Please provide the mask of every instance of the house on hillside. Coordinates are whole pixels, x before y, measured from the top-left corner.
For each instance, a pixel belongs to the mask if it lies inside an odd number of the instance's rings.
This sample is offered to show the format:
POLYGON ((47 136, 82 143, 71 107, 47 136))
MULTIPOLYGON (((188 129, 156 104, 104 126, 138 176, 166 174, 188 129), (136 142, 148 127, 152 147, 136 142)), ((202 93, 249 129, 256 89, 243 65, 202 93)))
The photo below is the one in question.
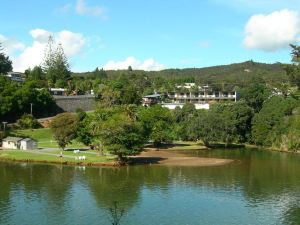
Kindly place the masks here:
POLYGON ((50 88, 49 90, 51 94, 51 95, 55 95, 64 96, 67 94, 67 89, 61 88, 50 88))
POLYGON ((151 94, 153 95, 148 95, 143 97, 143 106, 150 106, 156 104, 160 102, 161 96, 160 94, 151 94))
POLYGON ((35 140, 28 138, 12 137, 8 137, 2 140, 2 148, 5 149, 9 149, 18 150, 16 149, 25 150, 32 150, 37 149, 37 143, 35 140))

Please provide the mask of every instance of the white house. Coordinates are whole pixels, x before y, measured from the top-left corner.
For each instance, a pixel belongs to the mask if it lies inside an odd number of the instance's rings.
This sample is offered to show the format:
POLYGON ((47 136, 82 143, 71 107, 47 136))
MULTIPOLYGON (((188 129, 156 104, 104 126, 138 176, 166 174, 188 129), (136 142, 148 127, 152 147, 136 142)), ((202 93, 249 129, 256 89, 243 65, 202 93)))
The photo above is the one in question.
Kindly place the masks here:
POLYGON ((16 137, 8 137, 2 140, 2 145, 3 149, 19 149, 20 145, 20 140, 21 142, 22 138, 16 137))
POLYGON ((20 142, 20 149, 23 150, 32 150, 37 149, 37 142, 32 139, 28 138, 24 138, 26 139, 22 139, 20 142))
POLYGON ((52 95, 62 95, 62 96, 66 95, 67 91, 67 89, 61 88, 50 88, 49 90, 52 95))
POLYGON ((37 149, 37 142, 34 140, 29 138, 25 138, 13 137, 8 137, 2 140, 2 148, 5 149, 11 149, 16 150, 14 149, 27 150, 32 150, 37 149))

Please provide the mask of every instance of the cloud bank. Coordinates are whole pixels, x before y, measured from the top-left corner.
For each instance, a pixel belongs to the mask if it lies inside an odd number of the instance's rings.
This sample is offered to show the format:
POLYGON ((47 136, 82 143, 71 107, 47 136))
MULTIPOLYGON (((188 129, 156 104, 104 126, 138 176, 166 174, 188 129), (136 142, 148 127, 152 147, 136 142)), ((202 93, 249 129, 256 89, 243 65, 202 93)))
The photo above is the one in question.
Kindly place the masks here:
POLYGON ((289 46, 289 44, 294 44, 300 41, 300 17, 298 12, 290 10, 286 10, 276 11, 270 14, 258 14, 251 17, 247 23, 245 29, 245 34, 246 36, 243 43, 246 48, 267 51, 275 51, 289 46))
MULTIPOLYGON (((85 44, 85 37, 80 33, 75 33, 67 30, 63 30, 59 32, 55 33, 42 29, 35 29, 30 31, 30 34, 33 40, 32 44, 27 46, 19 42, 17 42, 12 39, 7 38, 6 37, 7 41, 2 43, 12 43, 9 45, 5 45, 7 52, 15 50, 22 50, 20 54, 11 57, 13 64, 14 71, 18 71, 22 72, 30 67, 33 68, 33 67, 41 64, 44 57, 45 51, 46 46, 50 35, 54 36, 54 41, 57 43, 61 43, 67 57, 71 57, 76 55, 80 53, 85 44)), ((1 35, 0 40, 6 38, 1 35)))
POLYGON ((115 61, 111 60, 106 63, 103 67, 104 70, 119 70, 128 69, 129 66, 133 67, 131 68, 137 70, 153 71, 157 71, 165 69, 165 66, 161 64, 160 64, 153 59, 151 58, 144 60, 146 61, 141 61, 132 56, 127 58, 123 61, 115 61))

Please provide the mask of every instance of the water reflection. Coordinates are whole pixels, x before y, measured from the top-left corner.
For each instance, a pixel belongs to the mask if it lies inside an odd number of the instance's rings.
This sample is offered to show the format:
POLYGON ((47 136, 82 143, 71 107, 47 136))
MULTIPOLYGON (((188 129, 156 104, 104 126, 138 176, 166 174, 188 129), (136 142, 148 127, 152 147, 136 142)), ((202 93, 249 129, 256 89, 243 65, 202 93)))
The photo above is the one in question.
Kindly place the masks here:
POLYGON ((79 168, 54 165, 17 164, 0 163, 0 224, 85 224, 88 220, 90 224, 109 224, 107 210, 115 200, 120 203, 120 207, 124 209, 126 213, 123 224, 213 224, 263 224, 300 224, 300 171, 299 156, 286 154, 242 150, 226 151, 221 151, 193 152, 194 155, 210 157, 232 158, 237 159, 234 163, 219 167, 177 167, 155 166, 139 166, 120 168, 79 168))

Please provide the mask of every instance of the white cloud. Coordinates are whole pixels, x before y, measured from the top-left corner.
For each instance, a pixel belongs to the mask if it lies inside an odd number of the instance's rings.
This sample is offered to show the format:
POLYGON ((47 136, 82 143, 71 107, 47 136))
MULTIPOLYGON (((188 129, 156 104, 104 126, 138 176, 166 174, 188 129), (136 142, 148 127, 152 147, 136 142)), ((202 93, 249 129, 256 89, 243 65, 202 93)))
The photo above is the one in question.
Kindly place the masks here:
POLYGON ((0 42, 2 46, 4 53, 8 55, 13 55, 16 51, 23 50, 25 47, 26 46, 22 43, 18 41, 14 38, 12 38, 6 37, 0 34, 0 42))
POLYGON ((84 45, 85 44, 85 40, 84 36, 80 33, 74 33, 70 31, 66 30, 60 31, 57 35, 56 41, 59 43, 61 43, 67 56, 73 56, 79 53, 84 45))
POLYGON ((153 71, 157 71, 165 69, 165 66, 155 61, 154 59, 150 58, 144 61, 141 61, 132 56, 127 58, 123 61, 114 61, 112 60, 106 63, 103 67, 106 70, 118 70, 127 69, 130 65, 133 69, 138 70, 153 71))
POLYGON ((298 12, 284 9, 286 10, 276 11, 267 15, 262 14, 258 14, 251 17, 247 23, 245 28, 245 32, 246 36, 243 43, 245 47, 251 49, 255 49, 267 51, 275 51, 279 49, 288 47, 289 44, 296 43, 300 40, 300 17, 298 12))
POLYGON ((32 68, 37 65, 40 65, 44 57, 45 52, 45 48, 47 44, 50 35, 53 36, 56 43, 61 43, 67 57, 71 57, 79 53, 83 47, 85 43, 85 39, 83 35, 79 33, 74 33, 70 31, 64 30, 57 33, 53 33, 49 31, 41 29, 30 30, 30 34, 33 39, 32 45, 26 47, 21 54, 16 57, 12 58, 13 62, 14 71, 21 71, 21 72, 30 67, 32 68))
POLYGON ((85 0, 77 0, 76 6, 76 10, 77 14, 82 15, 100 16, 104 16, 105 12, 105 9, 99 6, 95 6, 91 7, 87 6, 85 0))

